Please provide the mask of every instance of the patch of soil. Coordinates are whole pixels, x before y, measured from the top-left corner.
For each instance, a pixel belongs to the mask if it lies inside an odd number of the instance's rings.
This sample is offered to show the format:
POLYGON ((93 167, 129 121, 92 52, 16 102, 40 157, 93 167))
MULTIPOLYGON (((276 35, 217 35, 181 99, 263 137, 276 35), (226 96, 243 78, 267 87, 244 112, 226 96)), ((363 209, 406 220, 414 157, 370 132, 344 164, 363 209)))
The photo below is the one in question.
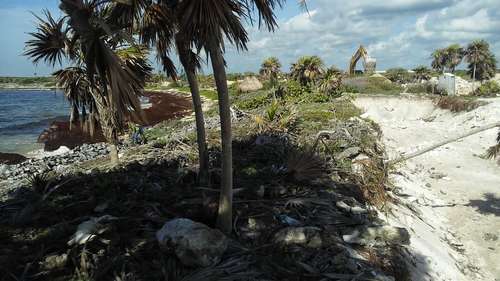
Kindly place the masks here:
POLYGON ((17 164, 24 162, 27 158, 19 154, 11 153, 1 153, 0 151, 0 164, 14 165, 17 164))
MULTIPOLYGON (((191 102, 189 98, 170 92, 147 92, 143 95, 150 99, 151 107, 143 109, 145 121, 141 121, 136 118, 132 118, 134 122, 146 126, 152 126, 166 120, 177 118, 187 115, 191 112, 191 102)), ((50 127, 43 132, 38 139, 38 143, 45 143, 45 151, 52 151, 57 149, 61 146, 65 146, 71 149, 85 143, 93 143, 104 142, 105 139, 100 129, 97 129, 93 137, 87 131, 82 130, 82 126, 78 123, 70 127, 69 121, 62 122, 58 121, 52 123, 50 127)))

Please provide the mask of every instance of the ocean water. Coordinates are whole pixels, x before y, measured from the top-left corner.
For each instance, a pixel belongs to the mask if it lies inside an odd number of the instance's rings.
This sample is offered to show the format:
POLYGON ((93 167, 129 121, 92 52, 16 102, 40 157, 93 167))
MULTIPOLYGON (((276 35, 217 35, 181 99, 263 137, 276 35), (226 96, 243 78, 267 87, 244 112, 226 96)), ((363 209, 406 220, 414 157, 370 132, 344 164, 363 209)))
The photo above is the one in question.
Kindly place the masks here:
POLYGON ((54 121, 68 120, 69 112, 69 105, 62 93, 53 91, 39 91, 35 90, 31 91, 25 90, 20 91, 14 90, 0 90, 0 152, 4 152, 25 154, 31 151, 42 148, 44 145, 36 143, 38 136, 54 121))

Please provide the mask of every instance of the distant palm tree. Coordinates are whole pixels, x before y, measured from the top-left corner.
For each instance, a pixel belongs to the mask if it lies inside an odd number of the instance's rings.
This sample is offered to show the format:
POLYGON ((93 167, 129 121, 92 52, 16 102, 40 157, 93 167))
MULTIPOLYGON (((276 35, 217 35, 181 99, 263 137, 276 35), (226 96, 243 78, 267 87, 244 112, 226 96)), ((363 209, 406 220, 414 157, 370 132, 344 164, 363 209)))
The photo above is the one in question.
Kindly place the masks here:
MULTIPOLYGON (((141 116, 141 109, 138 97, 142 92, 145 82, 145 78, 151 70, 150 66, 137 63, 138 54, 132 55, 121 47, 116 47, 133 44, 131 37, 127 39, 120 38, 120 29, 113 29, 106 22, 105 9, 99 9, 98 5, 105 2, 74 0, 61 0, 60 8, 67 16, 57 21, 46 11, 47 21, 38 17, 39 23, 36 32, 30 34, 34 38, 26 43, 27 51, 24 53, 36 63, 42 60, 54 66, 57 62, 61 63, 63 57, 84 71, 77 74, 76 68, 71 77, 80 78, 84 77, 89 86, 88 90, 93 99, 95 107, 93 113, 99 115, 99 121, 105 137, 110 144, 111 160, 113 164, 118 164, 118 155, 117 148, 119 132, 123 129, 126 119, 132 114, 141 116), (121 59, 120 55, 128 55, 128 59, 121 59), (138 70, 145 71, 138 75, 138 70)), ((68 81, 67 87, 73 83, 68 81)))
POLYGON ((318 87, 320 91, 326 94, 333 94, 337 92, 340 88, 342 84, 342 80, 343 76, 342 72, 338 69, 334 67, 331 67, 325 72, 323 76, 319 82, 319 87, 318 87))
POLYGON ((322 60, 317 56, 304 56, 299 58, 297 62, 292 64, 290 72, 291 77, 299 82, 304 86, 314 83, 324 72, 324 64, 322 60))
POLYGON ((444 50, 445 54, 445 64, 451 73, 455 73, 454 72, 457 66, 461 63, 464 56, 464 51, 462 47, 458 44, 453 44, 449 46, 444 50))
POLYGON ((265 59, 263 63, 261 64, 260 73, 265 78, 270 80, 273 85, 275 84, 278 79, 278 76, 281 71, 281 66, 282 66, 278 58, 274 57, 270 57, 266 59, 265 59))
POLYGON ((431 65, 432 68, 437 71, 444 73, 445 67, 446 67, 447 55, 445 49, 436 49, 431 55, 432 60, 431 65))
POLYGON ((430 79, 431 77, 431 70, 425 66, 419 66, 412 70, 415 72, 415 80, 419 82, 425 81, 430 79))
POLYGON ((468 45, 465 51, 465 59, 468 64, 468 72, 471 76, 474 81, 479 80, 481 81, 489 79, 495 76, 496 72, 496 58, 490 50, 489 45, 485 40, 475 40, 468 45))

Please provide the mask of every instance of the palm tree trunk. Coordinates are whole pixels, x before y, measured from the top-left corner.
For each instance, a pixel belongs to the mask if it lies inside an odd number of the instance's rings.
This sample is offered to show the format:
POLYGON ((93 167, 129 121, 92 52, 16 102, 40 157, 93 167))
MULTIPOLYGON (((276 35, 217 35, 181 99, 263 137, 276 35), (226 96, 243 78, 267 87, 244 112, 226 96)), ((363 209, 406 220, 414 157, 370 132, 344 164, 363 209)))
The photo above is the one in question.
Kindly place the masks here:
POLYGON ((70 130, 72 127, 72 125, 79 121, 79 111, 77 106, 76 103, 73 102, 72 105, 72 110, 70 118, 70 130))
POLYGON ((232 172, 232 147, 231 124, 231 119, 229 95, 227 83, 227 79, 223 55, 219 45, 213 41, 209 47, 209 51, 218 94, 221 128, 222 154, 222 170, 221 189, 217 221, 217 227, 222 231, 228 234, 232 232, 232 200, 233 194, 232 187, 233 183, 232 172))
MULTIPOLYGON (((181 61, 185 70, 191 93, 195 115, 196 126, 197 132, 197 138, 199 157, 199 176, 198 180, 200 185, 204 185, 208 184, 208 167, 209 163, 206 139, 205 125, 202 106, 202 103, 199 90, 199 85, 197 80, 195 68, 185 59, 189 59, 182 56, 181 54, 181 61)), ((178 53, 183 54, 183 51, 178 53)))
POLYGON ((472 85, 473 89, 471 90, 475 91, 474 90, 476 79, 476 63, 474 63, 473 72, 473 87, 472 85))
POLYGON ((401 157, 391 160, 387 162, 389 165, 396 164, 400 162, 403 162, 421 155, 428 152, 445 145, 459 140, 478 133, 497 127, 500 127, 500 122, 496 122, 491 124, 480 127, 474 129, 450 138, 438 143, 417 151, 401 157))

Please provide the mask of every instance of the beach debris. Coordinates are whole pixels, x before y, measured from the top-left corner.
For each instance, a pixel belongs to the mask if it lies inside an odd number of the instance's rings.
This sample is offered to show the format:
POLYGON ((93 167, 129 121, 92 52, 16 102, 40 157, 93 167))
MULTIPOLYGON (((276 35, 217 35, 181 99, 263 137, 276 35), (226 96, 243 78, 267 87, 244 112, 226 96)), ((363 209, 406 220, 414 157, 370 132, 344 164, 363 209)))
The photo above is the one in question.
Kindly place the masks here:
POLYGON ((301 222, 293 218, 283 214, 278 216, 278 220, 282 223, 291 226, 298 226, 302 224, 301 222))
POLYGON ((352 158, 356 156, 361 152, 361 148, 356 146, 354 147, 350 147, 346 149, 337 155, 336 158, 337 160, 341 160, 349 158, 352 158))
POLYGON ((56 255, 58 254, 54 254, 52 255, 46 256, 44 260, 40 263, 41 267, 46 270, 53 270, 61 268, 65 266, 68 259, 68 255, 66 254, 56 255))
POLYGON ((320 235, 321 229, 317 227, 306 226, 308 227, 289 227, 282 229, 275 234, 273 240, 277 244, 283 246, 295 245, 299 245, 304 246, 310 248, 318 248, 322 246, 322 240, 320 235))
POLYGON ((226 251, 228 244, 228 239, 223 233, 216 229, 212 229, 205 225, 185 218, 179 218, 167 222, 155 235, 160 245, 173 248, 176 255, 183 264, 187 266, 196 266, 205 267, 212 266, 220 262, 222 255, 226 251))
POLYGON ((107 229, 105 226, 105 224, 111 221, 118 219, 118 218, 109 215, 106 215, 96 218, 95 217, 83 222, 77 226, 77 230, 70 239, 67 244, 71 246, 76 244, 79 245, 85 244, 93 239, 98 235, 104 233, 107 229))
MULTIPOLYGON (((368 210, 359 206, 351 206, 346 203, 347 202, 342 201, 338 201, 337 203, 336 201, 336 206, 341 209, 348 213, 356 215, 365 214, 369 213, 368 212, 368 210)), ((352 199, 354 199, 353 197, 352 199)))
POLYGON ((400 245, 408 245, 410 242, 410 235, 407 229, 403 228, 385 225, 383 226, 361 226, 357 228, 351 230, 347 232, 342 237, 344 241, 351 244, 368 245, 383 245, 387 244, 400 245))

